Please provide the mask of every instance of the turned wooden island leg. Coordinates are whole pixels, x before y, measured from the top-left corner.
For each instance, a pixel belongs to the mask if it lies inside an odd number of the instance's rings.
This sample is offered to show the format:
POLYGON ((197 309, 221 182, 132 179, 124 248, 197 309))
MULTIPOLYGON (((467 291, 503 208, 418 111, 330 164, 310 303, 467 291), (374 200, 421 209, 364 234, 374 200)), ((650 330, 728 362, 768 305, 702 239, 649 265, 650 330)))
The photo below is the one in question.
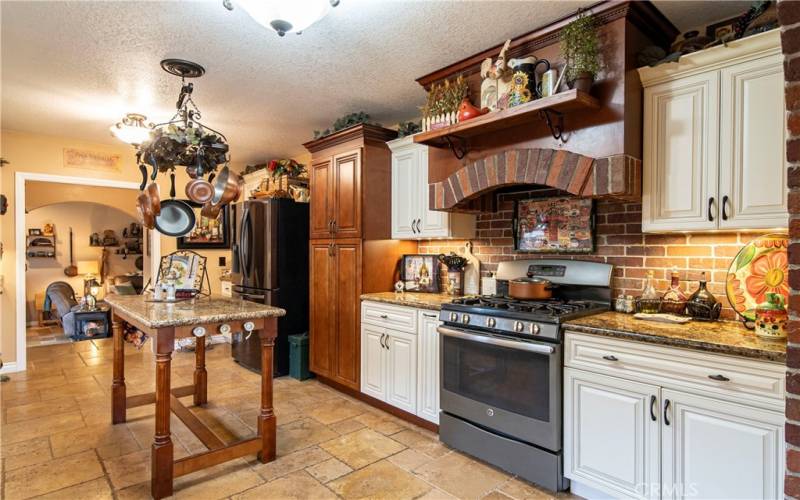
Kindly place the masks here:
POLYGON ((195 387, 193 401, 196 406, 207 404, 207 373, 205 364, 206 344, 206 336, 200 337, 195 336, 195 360, 194 383, 195 387))
POLYGON ((156 379, 155 402, 155 433, 151 451, 151 494, 156 500, 173 495, 173 446, 170 430, 170 381, 171 357, 174 346, 174 330, 170 329, 160 330, 155 340, 156 344, 156 379))
POLYGON ((124 377, 124 341, 123 337, 124 333, 123 322, 116 315, 112 315, 112 322, 113 348, 113 370, 112 393, 112 424, 122 423, 126 421, 126 389, 124 377))
POLYGON ((273 354, 274 342, 277 332, 277 318, 266 318, 264 328, 259 331, 261 343, 262 374, 261 387, 261 406, 258 423, 258 431, 262 441, 262 448, 259 454, 259 458, 262 463, 266 463, 276 459, 276 420, 273 409, 273 354))

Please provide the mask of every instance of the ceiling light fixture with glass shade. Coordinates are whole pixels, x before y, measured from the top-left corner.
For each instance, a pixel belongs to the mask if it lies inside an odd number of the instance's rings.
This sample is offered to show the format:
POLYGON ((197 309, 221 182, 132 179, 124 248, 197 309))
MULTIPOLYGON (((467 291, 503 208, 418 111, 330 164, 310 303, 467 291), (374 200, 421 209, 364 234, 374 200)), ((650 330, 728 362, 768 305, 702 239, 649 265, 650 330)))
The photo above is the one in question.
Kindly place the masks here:
POLYGON ((152 123, 146 123, 146 116, 136 113, 128 113, 121 121, 111 126, 110 131, 112 135, 124 142, 132 145, 137 146, 148 139, 150 132, 154 126, 152 123))
POLYGON ((223 0, 223 5, 229 10, 233 10, 234 4, 242 8, 251 17, 260 24, 275 31, 279 36, 283 36, 287 33, 295 33, 300 34, 307 28, 327 15, 333 7, 338 6, 340 0, 223 0))

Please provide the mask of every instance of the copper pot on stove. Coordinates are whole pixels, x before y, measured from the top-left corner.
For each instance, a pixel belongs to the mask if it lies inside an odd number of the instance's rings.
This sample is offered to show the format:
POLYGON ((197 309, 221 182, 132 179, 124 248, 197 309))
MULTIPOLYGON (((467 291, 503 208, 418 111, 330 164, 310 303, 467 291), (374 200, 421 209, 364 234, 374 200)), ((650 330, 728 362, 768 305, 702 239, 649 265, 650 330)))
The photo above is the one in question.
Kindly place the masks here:
POLYGON ((527 276, 509 280, 508 285, 508 295, 513 298, 524 300, 542 300, 552 298, 552 290, 555 286, 552 282, 544 278, 534 276, 530 274, 527 276))

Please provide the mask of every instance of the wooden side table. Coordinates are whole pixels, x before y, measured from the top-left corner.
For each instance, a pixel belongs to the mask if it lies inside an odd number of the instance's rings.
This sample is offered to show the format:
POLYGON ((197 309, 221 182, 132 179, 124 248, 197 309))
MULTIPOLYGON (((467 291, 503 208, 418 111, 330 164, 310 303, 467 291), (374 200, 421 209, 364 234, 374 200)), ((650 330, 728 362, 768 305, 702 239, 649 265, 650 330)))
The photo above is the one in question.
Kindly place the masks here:
POLYGON ((136 308, 127 308, 121 303, 133 300, 113 296, 106 299, 112 306, 113 344, 112 424, 126 422, 126 409, 155 403, 155 430, 151 453, 151 494, 157 500, 173 494, 173 478, 250 454, 256 454, 263 464, 274 460, 276 455, 276 420, 273 410, 272 369, 262 369, 261 386, 261 402, 257 436, 226 444, 177 398, 192 395, 194 405, 204 405, 207 401, 207 373, 205 363, 205 335, 218 331, 223 324, 230 326, 233 331, 249 331, 260 336, 262 353, 262 367, 272 367, 274 340, 277 334, 277 317, 286 314, 283 310, 253 303, 239 306, 239 310, 250 309, 266 311, 270 315, 260 318, 227 320, 219 314, 209 314, 214 306, 208 306, 204 315, 203 303, 236 303, 233 299, 217 298, 198 300, 196 312, 182 311, 183 315, 191 319, 192 324, 185 324, 186 318, 178 325, 160 326, 169 322, 169 312, 164 304, 138 304, 136 308), (154 344, 156 356, 156 392, 127 397, 124 375, 124 321, 149 335, 154 344), (172 388, 170 382, 171 360, 175 339, 196 336, 200 341, 196 342, 194 381, 192 385, 172 388), (170 412, 174 413, 198 438, 209 450, 175 460, 170 429, 170 412))

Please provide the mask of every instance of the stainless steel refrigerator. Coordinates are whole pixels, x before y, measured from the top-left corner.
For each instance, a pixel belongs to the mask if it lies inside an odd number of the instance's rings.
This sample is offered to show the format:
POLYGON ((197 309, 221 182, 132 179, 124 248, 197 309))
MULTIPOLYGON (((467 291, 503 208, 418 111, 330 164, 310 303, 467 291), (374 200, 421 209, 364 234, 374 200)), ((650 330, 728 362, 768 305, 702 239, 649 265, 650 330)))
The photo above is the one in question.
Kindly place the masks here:
MULTIPOLYGON (((308 254, 309 232, 309 204, 297 203, 290 199, 245 200, 236 211, 237 219, 232 250, 233 295, 248 300, 282 308, 287 311, 287 315, 278 319, 278 335, 275 341, 273 375, 278 376, 289 374, 289 351, 288 336, 308 332, 309 298, 309 269, 308 254)), ((259 337, 255 333, 248 338, 243 335, 234 335, 231 354, 236 362, 252 370, 261 372, 261 354, 259 337)))

